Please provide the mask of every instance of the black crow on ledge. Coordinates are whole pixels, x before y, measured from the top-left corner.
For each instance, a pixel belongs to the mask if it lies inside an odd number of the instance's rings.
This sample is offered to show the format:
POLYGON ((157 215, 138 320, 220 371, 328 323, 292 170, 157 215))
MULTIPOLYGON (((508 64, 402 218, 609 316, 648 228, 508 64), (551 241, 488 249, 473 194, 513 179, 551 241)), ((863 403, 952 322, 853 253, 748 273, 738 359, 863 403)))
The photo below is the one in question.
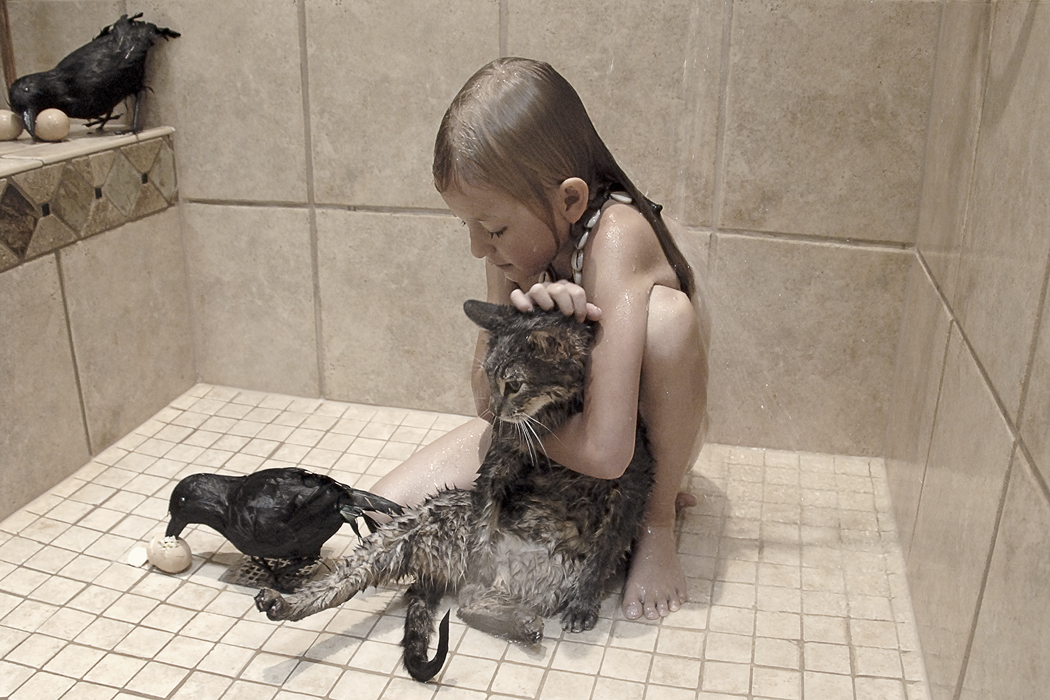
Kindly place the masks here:
POLYGON ((149 50, 158 37, 175 38, 181 36, 178 32, 138 20, 140 13, 129 18, 125 14, 112 25, 105 27, 95 39, 66 56, 54 69, 21 77, 11 85, 9 96, 10 108, 21 117, 27 131, 36 139, 35 124, 37 114, 44 109, 55 108, 65 113, 67 117, 90 120, 88 126, 98 125, 100 130, 114 117, 112 113, 115 107, 128 96, 136 96, 130 131, 137 132, 141 129, 141 106, 146 87, 144 83, 146 58, 149 50))

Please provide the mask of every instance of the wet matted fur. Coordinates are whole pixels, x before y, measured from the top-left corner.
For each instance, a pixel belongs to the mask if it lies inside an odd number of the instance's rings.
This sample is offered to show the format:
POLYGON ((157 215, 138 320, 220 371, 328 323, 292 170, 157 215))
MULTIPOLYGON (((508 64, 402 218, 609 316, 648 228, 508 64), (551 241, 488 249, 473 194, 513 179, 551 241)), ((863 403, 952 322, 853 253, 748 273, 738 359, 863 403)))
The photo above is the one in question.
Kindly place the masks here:
POLYGON ((287 596, 266 588, 256 596, 256 606, 272 620, 296 620, 340 604, 367 587, 407 580, 404 664, 413 677, 424 682, 440 671, 448 651, 448 614, 442 622, 436 657, 428 662, 427 651, 437 606, 445 593, 457 593, 459 618, 477 629, 531 645, 543 639, 543 617, 559 614, 565 630, 585 631, 596 625, 601 601, 624 566, 641 523, 653 481, 654 465, 640 419, 633 459, 621 478, 608 480, 585 476, 551 461, 543 454, 539 439, 582 409, 584 378, 596 328, 557 312, 520 313, 512 307, 468 300, 463 307, 468 316, 490 335, 484 365, 492 389, 493 437, 473 490, 447 489, 381 527, 338 564, 334 573, 287 596))

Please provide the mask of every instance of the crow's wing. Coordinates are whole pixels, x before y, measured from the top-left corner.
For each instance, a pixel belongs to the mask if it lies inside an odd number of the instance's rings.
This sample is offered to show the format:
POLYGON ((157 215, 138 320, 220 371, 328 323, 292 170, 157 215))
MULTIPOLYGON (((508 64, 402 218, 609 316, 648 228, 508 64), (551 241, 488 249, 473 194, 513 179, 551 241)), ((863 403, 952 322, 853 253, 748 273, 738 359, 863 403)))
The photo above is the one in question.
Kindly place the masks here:
POLYGON ((311 474, 304 470, 288 468, 265 470, 248 475, 229 499, 229 528, 228 539, 243 552, 252 556, 273 557, 314 555, 321 546, 315 541, 327 539, 341 525, 334 497, 328 496, 311 474))

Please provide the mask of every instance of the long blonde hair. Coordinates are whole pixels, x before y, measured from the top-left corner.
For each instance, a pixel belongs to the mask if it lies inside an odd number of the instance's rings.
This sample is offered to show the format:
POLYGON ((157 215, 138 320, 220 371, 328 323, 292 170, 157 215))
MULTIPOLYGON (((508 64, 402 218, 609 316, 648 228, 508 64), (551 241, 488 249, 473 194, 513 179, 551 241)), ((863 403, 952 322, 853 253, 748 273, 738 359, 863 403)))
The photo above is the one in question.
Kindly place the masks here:
POLYGON ((622 170, 596 131, 575 89, 553 68, 545 62, 510 57, 495 60, 477 71, 460 90, 444 115, 436 137, 433 167, 435 186, 441 193, 463 185, 496 189, 522 202, 548 223, 558 245, 548 193, 566 179, 577 176, 587 183, 592 195, 612 189, 626 191, 655 232, 663 252, 675 271, 681 290, 692 297, 695 286, 692 270, 657 211, 622 170))

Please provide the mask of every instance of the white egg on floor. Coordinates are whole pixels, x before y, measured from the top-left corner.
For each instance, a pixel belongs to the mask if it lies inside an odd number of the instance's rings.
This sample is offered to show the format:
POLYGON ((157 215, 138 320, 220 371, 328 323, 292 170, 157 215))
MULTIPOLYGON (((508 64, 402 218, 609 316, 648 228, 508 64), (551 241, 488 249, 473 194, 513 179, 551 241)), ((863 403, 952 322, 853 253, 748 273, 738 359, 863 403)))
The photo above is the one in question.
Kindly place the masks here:
POLYGON ((69 119, 66 114, 59 110, 54 108, 50 108, 41 111, 37 116, 35 126, 35 132, 37 137, 46 141, 60 141, 68 135, 70 124, 69 119))
POLYGON ((165 536, 158 534, 153 537, 147 548, 148 559, 151 564, 164 572, 173 574, 182 572, 189 568, 192 560, 192 555, 189 545, 183 539, 169 536, 165 536))
POLYGON ((22 119, 15 113, 9 110, 0 110, 0 140, 11 140, 15 139, 22 133, 23 129, 22 119))

